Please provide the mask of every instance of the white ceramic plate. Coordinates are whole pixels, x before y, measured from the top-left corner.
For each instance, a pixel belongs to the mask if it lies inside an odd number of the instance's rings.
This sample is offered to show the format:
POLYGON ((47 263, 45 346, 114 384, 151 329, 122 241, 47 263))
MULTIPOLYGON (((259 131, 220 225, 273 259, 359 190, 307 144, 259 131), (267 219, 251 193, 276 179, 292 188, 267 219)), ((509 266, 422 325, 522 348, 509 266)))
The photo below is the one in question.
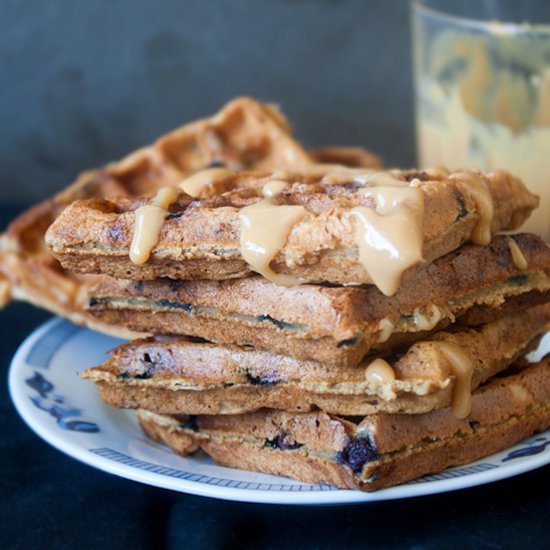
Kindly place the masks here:
MULTIPOLYGON (((550 431, 535 436, 507 450, 463 467, 450 469, 436 475, 431 475, 401 486, 370 493, 302 483, 286 478, 221 467, 205 456, 186 458, 176 456, 169 449, 146 438, 139 428, 132 412, 113 409, 101 402, 94 384, 79 379, 77 373, 89 366, 100 364, 106 357, 105 352, 121 342, 114 339, 74 325, 62 319, 53 319, 34 331, 19 348, 12 362, 9 379, 10 393, 20 415, 35 432, 54 447, 87 464, 128 479, 181 492, 230 500, 265 503, 322 505, 331 504, 345 504, 412 497, 460 489, 503 479, 537 468, 550 462, 550 431)), ((546 350, 550 348, 549 334, 541 346, 546 350)))

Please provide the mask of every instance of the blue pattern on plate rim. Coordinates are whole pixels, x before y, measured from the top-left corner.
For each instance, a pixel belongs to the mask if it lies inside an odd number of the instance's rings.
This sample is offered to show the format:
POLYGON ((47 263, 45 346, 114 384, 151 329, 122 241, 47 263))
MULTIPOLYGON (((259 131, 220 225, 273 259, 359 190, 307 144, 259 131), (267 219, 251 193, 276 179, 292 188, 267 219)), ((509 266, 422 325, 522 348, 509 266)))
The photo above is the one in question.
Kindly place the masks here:
POLYGON ((85 329, 64 320, 54 323, 34 344, 28 353, 25 362, 30 366, 48 369, 55 353, 59 350, 60 347, 75 335, 85 329))
MULTIPOLYGON (((327 491, 342 490, 336 487, 325 485, 295 484, 275 484, 241 481, 213 476, 207 476, 159 465, 124 454, 111 448, 104 447, 87 449, 93 453, 104 458, 141 470, 173 478, 182 479, 203 484, 236 488, 240 489, 266 491, 297 491, 301 492, 308 491, 327 491)), ((467 465, 463 467, 446 470, 437 474, 428 475, 409 482, 408 484, 416 484, 447 480, 479 473, 499 468, 503 465, 485 462, 479 464, 467 465)))
POLYGON ((100 431, 99 427, 94 423, 79 419, 82 413, 81 409, 70 406, 66 397, 52 393, 55 388, 53 384, 40 373, 34 370, 34 376, 25 380, 25 383, 37 393, 29 397, 35 407, 50 414, 55 419, 57 424, 61 429, 79 432, 92 433, 96 433, 100 431), (72 416, 73 420, 69 420, 72 416))
POLYGON ((319 485, 288 483, 281 483, 277 484, 252 482, 235 480, 213 476, 203 475, 159 465, 124 454, 112 449, 104 447, 89 449, 90 452, 107 459, 138 469, 169 477, 180 479, 211 485, 251 490, 259 490, 293 492, 336 491, 341 490, 336 487, 327 485, 319 485))
POLYGON ((477 464, 445 470, 436 474, 429 474, 417 479, 411 481, 407 484, 414 484, 446 480, 457 478, 491 470, 499 467, 500 466, 491 463, 485 462, 483 463, 477 464))
POLYGON ((506 457, 502 459, 502 462, 506 462, 512 460, 529 456, 532 456, 541 453, 545 451, 546 447, 550 445, 550 440, 545 436, 533 438, 525 442, 523 446, 508 453, 506 457))

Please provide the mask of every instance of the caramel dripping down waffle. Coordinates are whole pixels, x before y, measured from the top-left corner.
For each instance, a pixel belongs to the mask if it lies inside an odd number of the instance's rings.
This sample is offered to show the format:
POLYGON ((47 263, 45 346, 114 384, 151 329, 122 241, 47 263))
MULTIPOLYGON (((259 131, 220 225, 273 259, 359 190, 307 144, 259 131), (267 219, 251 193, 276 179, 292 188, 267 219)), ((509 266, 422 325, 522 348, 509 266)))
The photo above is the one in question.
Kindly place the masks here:
MULTIPOLYGON (((496 232, 518 228, 538 204, 538 198, 528 191, 521 181, 505 172, 486 173, 462 172, 452 174, 442 170, 424 171, 393 170, 389 172, 344 173, 343 181, 333 181, 341 176, 341 170, 319 174, 308 170, 289 170, 275 173, 245 172, 224 177, 214 198, 194 199, 183 192, 170 208, 158 234, 158 241, 147 262, 138 264, 130 260, 130 249, 136 230, 136 209, 148 203, 147 199, 90 200, 76 201, 63 211, 46 233, 46 242, 65 268, 81 273, 100 273, 123 279, 144 280, 166 277, 173 279, 207 279, 220 280, 250 276, 251 268, 245 259, 241 241, 242 231, 240 219, 244 210, 261 202, 264 186, 274 180, 285 182, 286 188, 277 198, 276 208, 302 208, 304 213, 301 219, 290 227, 288 237, 275 256, 271 268, 279 277, 286 276, 306 282, 324 281, 334 284, 367 284, 375 282, 386 294, 395 292, 397 285, 386 292, 373 277, 361 258, 361 248, 357 240, 357 226, 351 216, 358 208, 372 213, 375 199, 368 191, 371 177, 402 184, 404 190, 417 192, 422 199, 424 212, 418 229, 423 260, 405 271, 405 276, 412 274, 422 263, 427 264, 474 238, 480 226, 488 222, 484 245, 496 232), (472 179, 482 188, 494 206, 494 212, 489 219, 484 216, 482 206, 472 191, 472 179)), ((389 278, 384 275, 378 279, 384 283, 389 278)))

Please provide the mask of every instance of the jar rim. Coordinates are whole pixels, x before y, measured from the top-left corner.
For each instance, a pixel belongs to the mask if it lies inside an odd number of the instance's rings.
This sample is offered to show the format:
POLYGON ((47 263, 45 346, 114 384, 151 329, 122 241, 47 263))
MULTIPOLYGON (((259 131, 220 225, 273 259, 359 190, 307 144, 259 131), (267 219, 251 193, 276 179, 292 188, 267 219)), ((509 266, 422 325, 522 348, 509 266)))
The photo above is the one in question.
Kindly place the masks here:
POLYGON ((429 5, 427 0, 410 0, 413 14, 452 23, 457 26, 467 28, 473 30, 480 30, 497 35, 513 35, 533 33, 550 34, 550 23, 532 23, 524 22, 522 23, 487 19, 483 19, 472 17, 466 17, 438 9, 429 5))

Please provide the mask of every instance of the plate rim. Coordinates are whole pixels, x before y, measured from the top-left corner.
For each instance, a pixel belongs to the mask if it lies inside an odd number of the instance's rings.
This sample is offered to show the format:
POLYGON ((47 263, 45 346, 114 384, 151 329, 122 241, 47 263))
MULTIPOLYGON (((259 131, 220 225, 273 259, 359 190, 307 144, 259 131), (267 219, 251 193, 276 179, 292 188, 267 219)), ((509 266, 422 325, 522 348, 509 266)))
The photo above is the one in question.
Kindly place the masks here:
MULTIPOLYGON (((520 461, 491 469, 467 474, 462 476, 416 483, 408 483, 369 493, 351 489, 340 489, 305 491, 278 491, 221 486, 184 479, 171 477, 129 466, 94 453, 90 449, 62 436, 68 432, 42 429, 35 410, 28 405, 27 397, 21 395, 17 387, 23 368, 29 366, 26 360, 29 350, 56 326, 64 324, 71 325, 77 329, 71 338, 82 331, 94 332, 89 328, 75 325, 60 317, 53 317, 32 330, 19 345, 10 363, 8 379, 8 387, 11 399, 17 412, 30 429, 45 442, 68 456, 96 469, 133 481, 173 491, 230 501, 264 504, 301 505, 336 505, 357 504, 426 496, 465 489, 506 479, 544 466, 550 463, 550 449, 537 455, 530 456, 520 461)), ((488 460, 495 455, 490 455, 479 460, 488 460)), ((168 448, 155 442, 161 448, 168 448)), ((233 469, 216 465, 227 470, 233 469)), ((457 468, 467 467, 467 463, 457 468)), ((111 336, 101 334, 107 338, 111 336)), ((280 476, 282 480, 288 479, 280 476)))

